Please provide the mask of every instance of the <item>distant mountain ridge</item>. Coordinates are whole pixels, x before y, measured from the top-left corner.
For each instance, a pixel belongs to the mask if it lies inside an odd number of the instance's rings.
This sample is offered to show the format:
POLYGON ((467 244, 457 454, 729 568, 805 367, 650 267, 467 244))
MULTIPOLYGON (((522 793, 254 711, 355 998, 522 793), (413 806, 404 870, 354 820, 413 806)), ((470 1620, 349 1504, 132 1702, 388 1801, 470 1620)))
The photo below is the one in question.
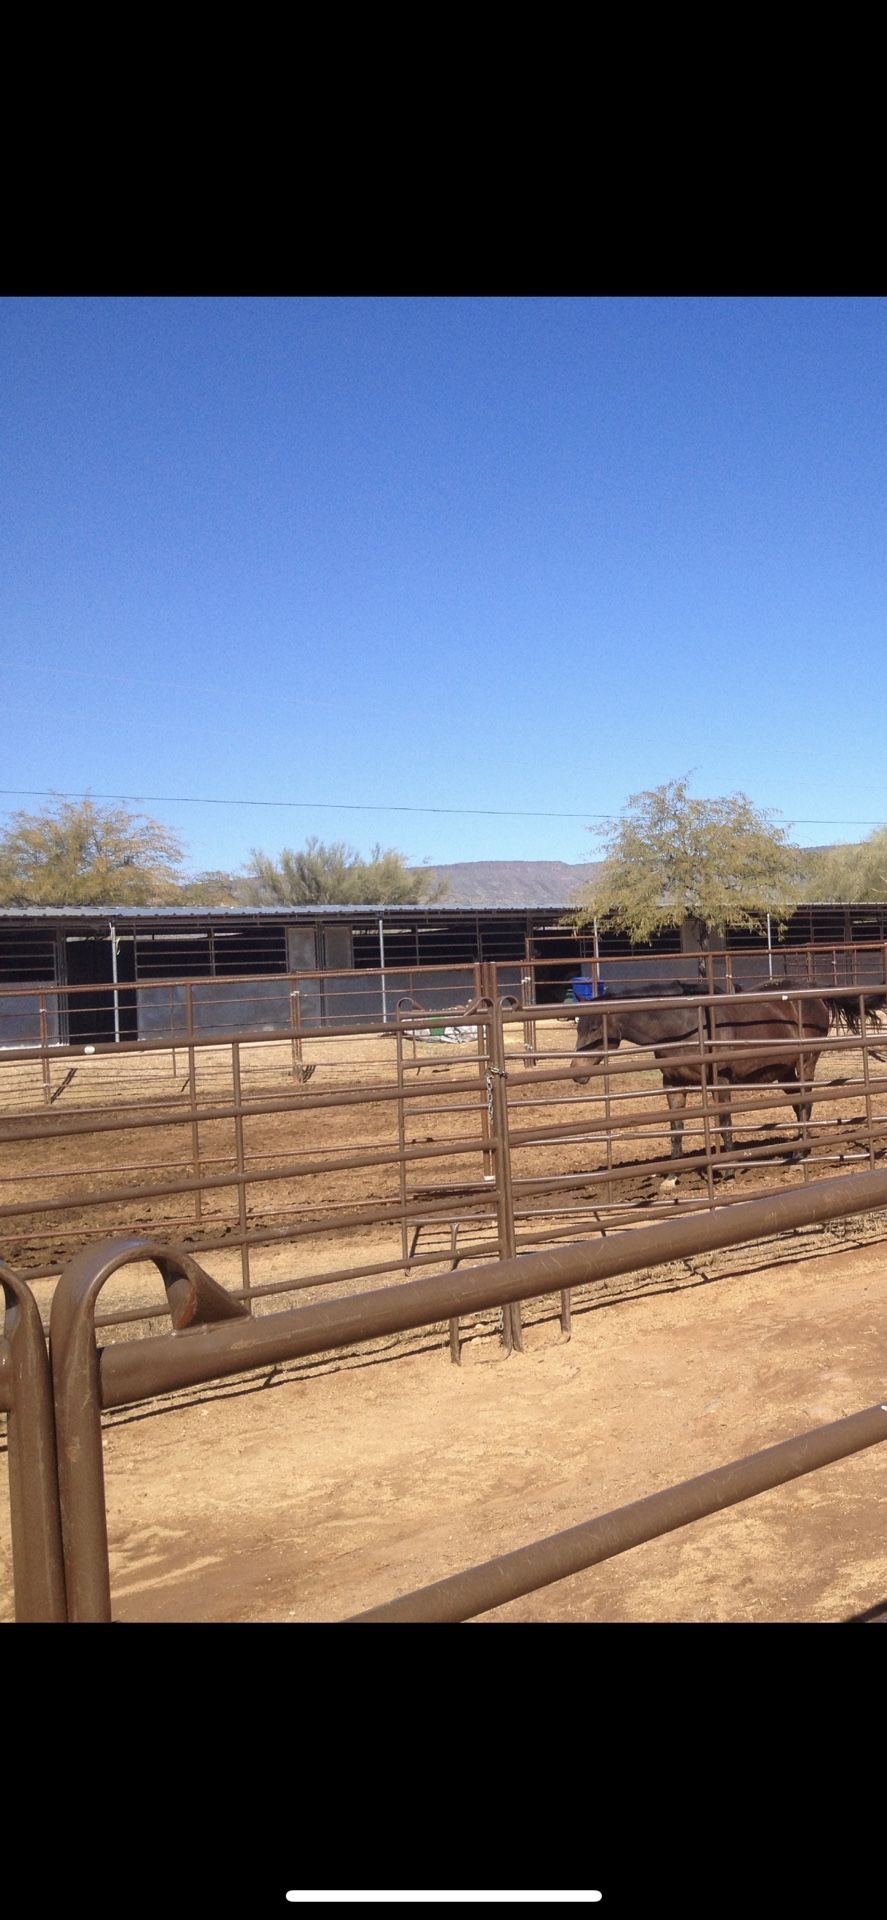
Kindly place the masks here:
MULTIPOLYGON (((492 860, 430 865, 423 870, 448 883, 448 889, 440 904, 447 906, 538 908, 566 908, 573 904, 575 894, 598 875, 604 865, 603 861, 575 864, 558 861, 513 861, 492 860)), ((831 849, 818 847, 799 850, 802 884, 807 866, 813 857, 831 849)))
POLYGON ((448 889, 440 904, 449 906, 540 908, 564 908, 570 905, 577 890, 590 882, 600 870, 602 862, 574 864, 557 861, 500 861, 492 860, 429 866, 425 871, 448 883, 448 889))

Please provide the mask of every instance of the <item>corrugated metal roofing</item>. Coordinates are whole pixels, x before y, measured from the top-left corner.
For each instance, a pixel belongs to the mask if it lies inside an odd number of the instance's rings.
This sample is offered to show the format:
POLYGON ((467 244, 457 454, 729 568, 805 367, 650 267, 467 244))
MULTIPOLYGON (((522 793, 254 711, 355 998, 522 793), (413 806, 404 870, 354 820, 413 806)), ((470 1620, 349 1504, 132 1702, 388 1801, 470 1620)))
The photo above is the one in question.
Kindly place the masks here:
POLYGON ((569 910, 569 903, 529 906, 525 903, 487 905, 417 904, 395 905, 382 903, 299 906, 225 907, 158 906, 144 907, 102 905, 74 907, 58 906, 0 907, 0 919, 47 920, 85 920, 142 921, 149 920, 205 922, 213 921, 308 920, 331 918, 357 919, 401 916, 413 919, 420 915, 426 918, 468 917, 480 913, 561 913, 569 910))

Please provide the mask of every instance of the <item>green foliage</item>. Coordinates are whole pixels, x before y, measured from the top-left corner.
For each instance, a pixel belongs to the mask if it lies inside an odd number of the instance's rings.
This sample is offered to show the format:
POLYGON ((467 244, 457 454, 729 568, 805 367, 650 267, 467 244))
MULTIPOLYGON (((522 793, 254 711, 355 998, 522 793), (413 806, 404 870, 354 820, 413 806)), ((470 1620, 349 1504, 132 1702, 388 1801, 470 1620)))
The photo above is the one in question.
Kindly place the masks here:
POLYGON ((784 912, 798 896, 798 853, 770 813, 758 811, 743 793, 716 799, 693 799, 688 792, 689 775, 630 797, 621 817, 605 835, 604 864, 594 881, 579 894, 572 922, 577 927, 607 916, 611 925, 642 942, 663 927, 680 926, 684 948, 699 948, 726 925, 756 929, 768 914, 784 912))
POLYGON ((823 902, 848 903, 870 903, 887 899, 887 827, 879 827, 861 843, 838 845, 818 850, 808 857, 809 898, 823 902))
POLYGON ((247 870, 246 894, 254 904, 301 905, 323 904, 388 905, 433 902, 443 897, 447 885, 422 869, 409 868, 399 851, 375 845, 367 861, 344 843, 324 844, 312 836, 300 852, 284 848, 276 860, 259 850, 253 850, 247 870))
POLYGON ((147 905, 174 902, 180 898, 180 871, 185 857, 179 836, 148 816, 132 813, 123 806, 107 807, 89 800, 57 802, 36 815, 17 810, 0 836, 0 905, 147 905))

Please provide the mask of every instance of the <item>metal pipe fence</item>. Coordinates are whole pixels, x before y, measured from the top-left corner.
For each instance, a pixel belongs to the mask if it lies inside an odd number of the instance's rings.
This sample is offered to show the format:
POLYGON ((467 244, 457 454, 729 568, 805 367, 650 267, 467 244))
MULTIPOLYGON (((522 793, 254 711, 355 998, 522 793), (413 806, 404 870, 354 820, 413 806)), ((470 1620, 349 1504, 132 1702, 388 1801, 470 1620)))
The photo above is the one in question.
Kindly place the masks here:
MULTIPOLYGON (((656 1064, 643 1049, 603 1047, 600 1065, 580 1090, 573 1081, 575 1011, 559 1003, 528 1008, 505 996, 493 964, 478 969, 478 998, 447 1010, 442 1027, 454 1040, 433 1039, 429 1010, 403 995, 395 1020, 300 1034, 295 1080, 291 1042, 242 1031, 220 1041, 193 1033, 178 1057, 176 1092, 164 1091, 171 1048, 160 1040, 114 1044, 85 1059, 78 1105, 58 1098, 49 1113, 41 1101, 0 1118, 0 1223, 7 1259, 31 1282, 53 1279, 76 1250, 99 1235, 127 1230, 234 1257, 238 1271, 225 1277, 233 1295, 255 1310, 285 1294, 525 1254, 566 1239, 729 1204, 742 1178, 744 1198, 858 1164, 873 1169, 887 1146, 887 1074, 862 991, 838 990, 859 1010, 863 1033, 817 1040, 820 1079, 770 1090, 731 1087, 732 1144, 724 1144, 721 1073, 740 1069, 756 1041, 724 1043, 707 1031, 706 1010, 724 999, 699 995, 696 1035, 656 1049, 669 1065, 695 1071, 700 1084, 688 1093, 681 1154, 671 1154, 670 1124, 656 1064), (810 1109, 799 1141, 775 1119, 795 1093, 810 1109), (280 1280, 274 1266, 282 1247, 305 1252, 304 1265, 280 1280), (526 1062, 530 1023, 535 1062, 526 1062)), ((158 1308, 145 1302, 102 1316, 105 1326, 155 1320, 158 1308)), ((502 1323, 506 1347, 521 1345, 520 1312, 511 1308, 502 1323)), ((796 1039, 768 1042, 768 1053, 797 1058, 796 1039)), ((789 996, 798 1009, 818 994, 808 987, 789 996)), ((567 1332, 572 1305, 565 1291, 559 1308, 567 1332)), ((459 1358, 459 1327, 449 1327, 451 1356, 459 1358)), ((607 999, 604 1023, 624 1004, 607 999)), ((9 1061, 0 1064, 0 1109, 9 1061)))
POLYGON ((683 1527, 887 1440, 887 1405, 880 1404, 802 1434, 610 1512, 439 1581, 351 1618, 353 1623, 452 1623, 465 1621, 576 1574, 683 1527))
POLYGON ((494 968, 500 992, 512 994, 526 1006, 565 997, 571 976, 580 974, 611 986, 704 978, 713 991, 716 985, 764 986, 777 973, 788 972, 810 985, 839 988, 877 984, 887 978, 887 942, 880 940, 738 948, 700 953, 599 951, 585 934, 574 939, 564 930, 527 937, 527 954, 505 960, 417 963, 284 970, 265 965, 260 971, 202 971, 189 975, 142 971, 125 980, 0 982, 0 1060, 18 1057, 35 1068, 46 1106, 58 1098, 61 1078, 53 1066, 76 1072, 82 1056, 156 1038, 178 1053, 199 1037, 224 1039, 233 1033, 288 1036, 294 1077, 299 1077, 303 1034, 375 1022, 387 1025, 390 1012, 406 995, 420 1001, 437 1025, 455 1005, 480 994, 481 965, 494 968))
MULTIPOLYGON (((818 1182, 799 1190, 570 1247, 413 1281, 367 1294, 254 1319, 188 1255, 142 1239, 122 1239, 82 1251, 67 1267, 52 1301, 51 1340, 67 1613, 71 1621, 108 1621, 112 1616, 101 1424, 101 1412, 174 1390, 440 1322, 478 1308, 506 1309, 517 1302, 721 1247, 738 1245, 800 1226, 887 1206, 887 1171, 818 1182), (107 1281, 130 1262, 154 1261, 164 1280, 174 1332, 117 1345, 97 1346, 98 1300, 107 1281)), ((814 1431, 556 1536, 366 1613, 362 1619, 461 1619, 499 1604, 740 1500, 887 1438, 887 1408, 879 1406, 814 1431)))
MULTIPOLYGON (((192 1042, 212 1038, 223 1041, 235 1034, 263 1039, 271 1035, 288 1039, 294 1079, 299 1077, 305 1033, 388 1024, 390 1011, 404 996, 419 998, 430 1019, 440 1023, 455 1004, 475 997, 479 990, 480 962, 336 968, 197 976, 140 976, 124 984, 56 982, 0 983, 0 1064, 32 1064, 31 1086, 42 1080, 44 1105, 54 1103, 62 1076, 53 1073, 53 1066, 77 1070, 83 1058, 157 1041, 174 1054, 173 1073, 192 1042)), ((520 962, 501 964, 502 983, 518 985, 520 962)))
POLYGON ((5 1305, 4 1327, 0 1342, 0 1408, 7 1416, 7 1455, 16 1619, 25 1622, 59 1622, 66 1618, 64 1577, 52 1392, 46 1344, 40 1314, 30 1289, 4 1264, 0 1262, 0 1279, 5 1305))

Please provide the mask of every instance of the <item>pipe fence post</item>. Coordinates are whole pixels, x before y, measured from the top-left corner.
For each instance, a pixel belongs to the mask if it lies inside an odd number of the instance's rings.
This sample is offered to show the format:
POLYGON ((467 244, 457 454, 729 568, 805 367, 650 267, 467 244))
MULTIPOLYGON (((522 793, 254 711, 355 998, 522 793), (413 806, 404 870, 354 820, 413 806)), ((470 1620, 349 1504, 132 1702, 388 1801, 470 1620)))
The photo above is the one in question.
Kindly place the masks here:
MULTIPOLYGON (((196 1058, 194 1043, 193 1006, 193 991, 190 981, 187 987, 186 1002, 189 1106, 193 1114, 197 1111, 196 1058)), ((201 1176, 199 1136, 199 1125, 196 1119, 192 1119, 191 1126, 192 1158, 192 1168, 195 1179, 199 1181, 201 1176)), ((194 1213, 195 1225, 202 1221, 202 1197, 200 1187, 196 1186, 194 1196, 194 1213)))
POLYGON ((246 1197, 247 1174, 245 1153, 240 1051, 240 1042, 235 1039, 232 1044, 232 1071, 235 1105, 235 1151, 236 1157, 239 1231, 241 1238, 241 1259, 242 1283, 248 1307, 252 1312, 249 1245, 247 1240, 248 1220, 246 1197))
POLYGON ((867 1028, 867 1019, 864 993, 859 994, 859 1012, 866 1114, 870 1169, 873 1173, 876 1169, 873 1128, 872 1099, 870 1082, 869 1043, 867 1028))
POLYGON ((290 1004, 292 1078, 297 1081, 303 1079, 303 1057, 301 1031, 300 990, 296 988, 290 990, 289 998, 290 1004))
POLYGON ((397 1107, 397 1133, 399 1160, 399 1186, 402 1211, 401 1224, 401 1245, 404 1276, 408 1276, 410 1271, 408 1218, 407 1213, 407 1179, 404 1155, 406 1150, 405 1115, 404 1036, 399 1024, 396 1030, 396 1069, 398 1090, 397 1107))
POLYGON ((67 1615, 52 1387, 45 1337, 39 1311, 31 1289, 4 1264, 0 1263, 0 1288, 5 1299, 5 1316, 0 1345, 1 1404, 7 1409, 7 1441, 10 1519, 16 1621, 28 1623, 65 1622, 67 1615))
MULTIPOLYGON (((491 1135, 497 1145, 491 1157, 494 1171, 500 1260, 514 1258, 516 1251, 514 1204, 509 1141, 509 1127, 506 1077, 507 1073, 502 1010, 498 997, 495 965, 486 962, 485 997, 489 1003, 487 1069, 486 1074, 487 1106, 491 1135)), ((503 1342, 506 1352, 523 1350, 521 1304, 517 1300, 503 1307, 503 1342)))

